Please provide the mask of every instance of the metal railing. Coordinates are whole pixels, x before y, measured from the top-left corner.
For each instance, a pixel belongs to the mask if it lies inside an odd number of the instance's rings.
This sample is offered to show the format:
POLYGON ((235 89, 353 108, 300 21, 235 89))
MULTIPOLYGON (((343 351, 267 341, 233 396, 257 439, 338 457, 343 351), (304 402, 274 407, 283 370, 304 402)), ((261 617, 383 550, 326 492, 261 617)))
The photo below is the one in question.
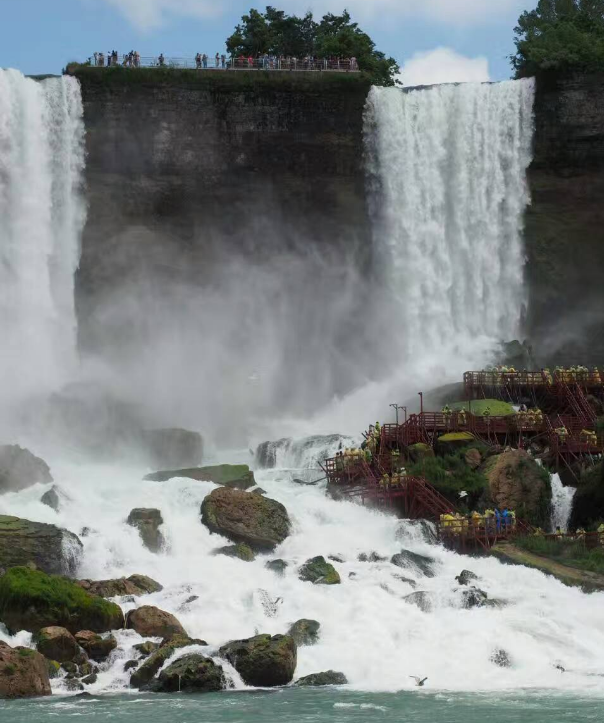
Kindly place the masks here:
POLYGON ((119 55, 115 56, 97 53, 88 59, 91 66, 101 68, 114 67, 139 68, 161 68, 213 70, 316 71, 343 72, 359 72, 358 62, 354 59, 281 58, 266 56, 256 58, 246 57, 209 56, 205 59, 176 57, 127 55, 119 55))

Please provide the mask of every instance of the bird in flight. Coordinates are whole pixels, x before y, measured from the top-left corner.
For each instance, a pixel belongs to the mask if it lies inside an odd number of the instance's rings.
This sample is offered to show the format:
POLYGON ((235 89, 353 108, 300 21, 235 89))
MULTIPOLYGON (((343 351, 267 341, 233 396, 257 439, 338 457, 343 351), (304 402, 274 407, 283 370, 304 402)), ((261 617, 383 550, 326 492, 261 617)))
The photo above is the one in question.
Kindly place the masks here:
POLYGON ((423 687, 425 683, 428 679, 427 677, 423 678, 423 679, 417 676, 408 676, 412 678, 416 681, 416 686, 421 687, 423 687))

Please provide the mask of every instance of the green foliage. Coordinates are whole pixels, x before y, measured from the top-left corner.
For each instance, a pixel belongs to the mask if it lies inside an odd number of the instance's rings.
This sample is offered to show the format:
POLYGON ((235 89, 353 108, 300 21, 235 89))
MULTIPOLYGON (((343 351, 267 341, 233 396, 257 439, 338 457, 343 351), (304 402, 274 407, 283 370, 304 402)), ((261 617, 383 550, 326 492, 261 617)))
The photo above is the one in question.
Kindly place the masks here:
POLYGON ((368 74, 375 85, 392 86, 396 84, 395 76, 399 69, 395 60, 376 50, 373 40, 353 22, 347 10, 342 15, 326 14, 318 24, 310 11, 302 17, 288 15, 268 5, 264 14, 252 8, 248 14, 243 15, 233 34, 226 41, 227 48, 233 56, 254 57, 266 53, 278 56, 302 58, 306 56, 315 56, 319 58, 356 58, 360 69, 368 74))
POLYGON ((426 478, 441 494, 457 504, 459 492, 464 491, 468 492, 470 506, 474 507, 477 503, 488 484, 486 476, 479 470, 472 470, 467 464, 464 457, 467 447, 453 454, 448 454, 442 457, 436 457, 426 458, 411 465, 408 469, 409 473, 415 476, 426 478))
POLYGON ((97 596, 90 595, 73 582, 60 576, 48 575, 40 571, 24 567, 15 567, 8 570, 0 579, 0 620, 11 611, 34 609, 37 615, 69 628, 71 620, 75 619, 84 627, 84 623, 88 623, 93 630, 100 625, 106 629, 111 629, 118 626, 118 622, 122 617, 121 609, 117 605, 97 596))
POLYGON ((476 416, 482 416, 487 409, 491 416, 508 416, 516 413, 512 405, 507 402, 495 399, 482 399, 480 400, 474 400, 470 403, 466 401, 456 402, 449 405, 452 411, 458 411, 462 410, 469 411, 471 408, 471 413, 476 416))
POLYGON ((596 70, 604 67, 604 0, 539 0, 536 10, 524 12, 520 17, 515 32, 516 54, 510 58, 517 78, 533 75, 540 71, 569 69, 596 70))
POLYGON ((596 573, 604 574, 604 549, 599 547, 590 550, 580 541, 563 539, 557 540, 540 536, 518 537, 515 544, 528 551, 541 556, 551 558, 562 564, 596 573))
POLYGON ((7 676, 11 676, 15 674, 16 672, 16 668, 14 664, 6 664, 3 669, 3 674, 7 676))

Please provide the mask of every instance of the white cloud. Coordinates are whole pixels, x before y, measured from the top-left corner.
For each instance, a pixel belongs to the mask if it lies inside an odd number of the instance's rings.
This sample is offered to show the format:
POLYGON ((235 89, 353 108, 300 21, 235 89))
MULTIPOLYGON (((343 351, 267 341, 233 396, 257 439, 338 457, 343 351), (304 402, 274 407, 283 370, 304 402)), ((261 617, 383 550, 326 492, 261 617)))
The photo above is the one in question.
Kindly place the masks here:
POLYGON ((104 0, 109 4, 117 8, 133 26, 144 31, 156 29, 164 25, 171 16, 189 17, 198 19, 218 16, 225 13, 225 4, 218 1, 208 0, 104 0))
MULTIPOLYGON (((283 0, 275 4, 290 12, 301 14, 311 8, 317 15, 329 11, 339 14, 346 6, 356 20, 361 21, 371 19, 384 23, 393 19, 421 18, 444 23, 464 26, 481 24, 504 16, 510 12, 520 10, 526 5, 526 0, 283 0)), ((132 25, 143 30, 151 30, 160 27, 172 16, 205 18, 233 13, 233 23, 248 6, 233 0, 104 0, 120 10, 132 25)))
POLYGON ((484 82, 490 80, 488 62, 486 57, 469 58, 460 54, 449 48, 440 47, 430 51, 416 53, 402 65, 400 77, 401 82, 407 87, 411 86, 458 82, 484 82))

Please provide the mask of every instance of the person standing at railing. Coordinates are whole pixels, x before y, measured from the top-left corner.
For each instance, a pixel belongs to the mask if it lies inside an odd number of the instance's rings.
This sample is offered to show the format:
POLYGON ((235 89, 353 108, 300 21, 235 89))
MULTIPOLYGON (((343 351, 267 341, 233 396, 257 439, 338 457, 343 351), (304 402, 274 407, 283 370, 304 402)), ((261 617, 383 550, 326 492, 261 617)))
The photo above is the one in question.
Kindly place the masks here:
POLYGON ((165 63, 165 59, 163 53, 160 53, 160 55, 158 59, 159 65, 160 67, 164 67, 165 63))
POLYGON ((220 64, 220 56, 218 52, 217 52, 215 56, 215 67, 218 68, 219 68, 220 64))
POLYGON ((207 54, 204 53, 202 56, 202 61, 204 70, 205 69, 207 69, 208 65, 208 58, 207 54))
POLYGON ((201 54, 198 52, 195 57, 196 69, 201 69, 201 54))
POLYGON ((222 69, 225 69, 226 67, 226 56, 227 55, 223 54, 221 56, 221 65, 222 69))

